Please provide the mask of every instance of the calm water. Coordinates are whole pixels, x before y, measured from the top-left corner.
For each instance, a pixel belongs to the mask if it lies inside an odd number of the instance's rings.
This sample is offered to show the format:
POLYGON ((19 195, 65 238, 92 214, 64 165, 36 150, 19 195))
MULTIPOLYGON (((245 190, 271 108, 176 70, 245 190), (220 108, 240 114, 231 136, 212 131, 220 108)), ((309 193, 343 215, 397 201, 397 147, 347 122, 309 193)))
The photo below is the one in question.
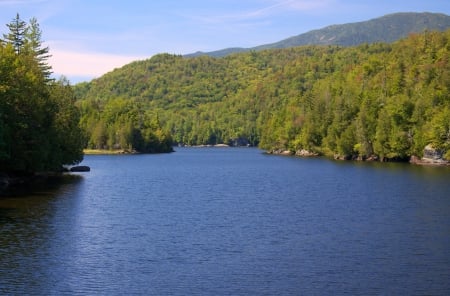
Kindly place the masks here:
POLYGON ((305 159, 265 155, 258 149, 182 148, 172 154, 154 155, 86 156, 84 164, 91 166, 92 171, 72 177, 60 187, 30 196, 0 199, 0 294, 17 295, 110 294, 186 295, 450 295, 450 169, 419 167, 401 164, 373 164, 349 162, 336 162, 324 159, 305 159))

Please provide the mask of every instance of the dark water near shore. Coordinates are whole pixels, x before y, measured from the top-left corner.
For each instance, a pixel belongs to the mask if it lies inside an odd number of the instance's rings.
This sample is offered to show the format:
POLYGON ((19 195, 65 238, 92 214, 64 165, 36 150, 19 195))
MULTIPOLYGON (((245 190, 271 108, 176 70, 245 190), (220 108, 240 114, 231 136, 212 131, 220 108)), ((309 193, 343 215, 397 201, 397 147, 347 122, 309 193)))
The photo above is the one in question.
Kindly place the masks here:
POLYGON ((83 164, 90 165, 93 171, 72 177, 60 186, 27 197, 0 198, 0 294, 15 295, 90 295, 139 294, 156 295, 450 295, 450 169, 420 167, 403 164, 336 162, 321 158, 305 159, 265 155, 258 149, 196 148, 183 148, 172 154, 153 155, 86 156, 83 164))

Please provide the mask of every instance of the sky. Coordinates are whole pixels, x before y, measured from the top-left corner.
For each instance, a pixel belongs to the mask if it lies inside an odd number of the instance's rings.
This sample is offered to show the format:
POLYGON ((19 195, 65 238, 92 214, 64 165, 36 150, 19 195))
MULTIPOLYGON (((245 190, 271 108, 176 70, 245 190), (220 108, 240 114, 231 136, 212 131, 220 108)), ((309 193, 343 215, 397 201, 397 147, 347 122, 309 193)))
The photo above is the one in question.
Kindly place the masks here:
POLYGON ((207 52, 232 47, 252 47, 277 41, 331 25, 363 21, 398 12, 435 12, 450 15, 450 0, 253 0, 148 0, 144 1, 122 0, 0 0, 0 35, 9 32, 6 26, 19 13, 21 19, 27 22, 32 18, 36 18, 42 31, 42 39, 45 45, 49 46, 51 57, 48 62, 53 68, 55 77, 65 76, 73 84, 93 79, 133 61, 147 59, 158 53, 187 54, 199 51, 207 52))

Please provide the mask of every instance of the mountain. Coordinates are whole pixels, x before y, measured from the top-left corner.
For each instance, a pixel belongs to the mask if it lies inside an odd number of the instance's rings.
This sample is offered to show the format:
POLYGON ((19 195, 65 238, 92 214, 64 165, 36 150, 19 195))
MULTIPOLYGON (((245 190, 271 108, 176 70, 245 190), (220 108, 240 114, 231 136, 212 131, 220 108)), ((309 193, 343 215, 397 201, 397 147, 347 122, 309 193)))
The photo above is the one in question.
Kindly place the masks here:
POLYGON ((191 54, 185 55, 185 57, 194 57, 204 55, 215 57, 222 57, 233 53, 278 48, 286 48, 305 45, 331 45, 352 46, 366 43, 385 42, 390 43, 402 38, 406 37, 411 33, 419 33, 426 30, 433 31, 443 31, 450 28, 450 16, 438 13, 428 13, 398 13, 392 14, 366 21, 360 22, 337 25, 333 25, 285 39, 275 43, 267 44, 249 48, 230 48, 209 52, 198 52, 191 54))

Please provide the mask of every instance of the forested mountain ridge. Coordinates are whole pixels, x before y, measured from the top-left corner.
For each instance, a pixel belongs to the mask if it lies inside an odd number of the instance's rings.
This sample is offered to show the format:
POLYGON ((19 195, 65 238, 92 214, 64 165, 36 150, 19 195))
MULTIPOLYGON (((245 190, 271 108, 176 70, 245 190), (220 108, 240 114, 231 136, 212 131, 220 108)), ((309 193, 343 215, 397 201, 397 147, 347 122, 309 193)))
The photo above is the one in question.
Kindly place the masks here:
POLYGON ((443 32, 427 32, 420 34, 412 34, 407 38, 391 44, 382 43, 366 44, 354 47, 324 46, 309 46, 248 52, 219 58, 204 56, 188 59, 176 55, 162 54, 147 60, 134 62, 90 82, 74 86, 82 116, 81 124, 88 136, 90 147, 130 145, 133 127, 145 125, 161 127, 158 133, 162 138, 172 135, 174 143, 193 145, 201 144, 234 143, 258 145, 267 150, 311 151, 320 154, 367 158, 375 156, 384 159, 407 159, 413 155, 421 156, 426 145, 430 144, 442 151, 450 151, 450 76, 449 51, 450 30, 443 32))
POLYGON ((210 52, 198 52, 191 54, 185 55, 185 57, 194 57, 204 55, 215 57, 222 57, 230 54, 255 50, 260 50, 278 48, 286 48, 307 45, 330 45, 355 46, 364 43, 368 43, 383 42, 390 43, 406 37, 411 33, 421 33, 426 30, 433 31, 444 31, 450 27, 450 16, 438 13, 414 13, 396 13, 387 15, 367 21, 328 26, 322 29, 314 30, 273 43, 258 46, 250 48, 241 48, 237 47, 224 49, 210 52))

